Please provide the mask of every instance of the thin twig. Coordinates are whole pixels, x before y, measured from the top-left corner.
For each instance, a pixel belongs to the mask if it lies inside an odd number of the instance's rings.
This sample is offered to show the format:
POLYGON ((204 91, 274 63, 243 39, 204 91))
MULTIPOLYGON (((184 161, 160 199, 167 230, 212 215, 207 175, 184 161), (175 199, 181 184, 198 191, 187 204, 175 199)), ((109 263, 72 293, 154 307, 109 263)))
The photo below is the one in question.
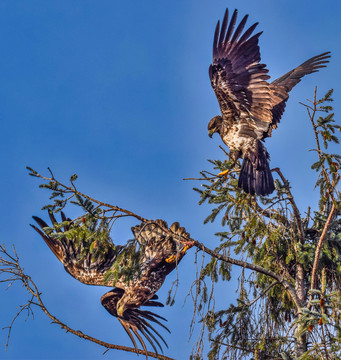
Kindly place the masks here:
POLYGON ((270 285, 256 298, 250 303, 246 305, 249 307, 251 306, 261 298, 269 291, 270 291, 272 287, 273 287, 279 283, 280 282, 276 281, 274 282, 270 285))
POLYGON ((258 265, 249 263, 241 260, 237 260, 227 256, 219 254, 212 250, 208 248, 203 244, 197 241, 193 241, 193 245, 219 260, 245 268, 256 271, 263 274, 268 276, 276 280, 284 286, 290 294, 299 312, 303 305, 301 301, 298 297, 294 288, 281 276, 270 270, 264 268, 258 265))

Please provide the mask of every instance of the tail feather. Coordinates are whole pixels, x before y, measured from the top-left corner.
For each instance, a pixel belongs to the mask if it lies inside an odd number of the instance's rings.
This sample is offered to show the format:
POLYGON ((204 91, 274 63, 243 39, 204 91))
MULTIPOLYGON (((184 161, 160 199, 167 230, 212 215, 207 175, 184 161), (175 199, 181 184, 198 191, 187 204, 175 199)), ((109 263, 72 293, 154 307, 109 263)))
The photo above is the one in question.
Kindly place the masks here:
POLYGON ((271 194, 274 190, 274 184, 272 174, 268 163, 265 169, 256 169, 253 165, 249 158, 245 157, 242 166, 240 174, 238 183, 238 187, 242 188, 246 193, 253 195, 255 194, 265 196, 271 194))
POLYGON ((255 194, 264 196, 271 194, 274 190, 274 183, 271 171, 269 165, 269 156, 264 146, 258 141, 256 151, 244 156, 244 158, 238 182, 238 187, 242 188, 246 193, 253 195, 255 194))

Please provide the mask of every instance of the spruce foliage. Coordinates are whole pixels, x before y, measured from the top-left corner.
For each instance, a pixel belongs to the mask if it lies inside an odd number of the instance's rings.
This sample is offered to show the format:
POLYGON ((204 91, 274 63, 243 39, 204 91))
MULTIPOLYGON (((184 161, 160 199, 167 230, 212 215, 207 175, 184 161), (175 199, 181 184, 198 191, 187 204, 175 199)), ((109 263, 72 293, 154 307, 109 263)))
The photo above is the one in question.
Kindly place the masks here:
POLYGON ((100 258, 106 259, 109 252, 115 256, 115 261, 109 270, 105 273, 104 278, 105 284, 113 286, 119 280, 125 283, 135 280, 140 276, 140 261, 141 255, 144 250, 142 246, 137 243, 136 239, 128 240, 125 245, 115 245, 110 236, 110 232, 113 225, 120 217, 129 216, 124 209, 119 209, 108 204, 98 202, 98 200, 96 205, 88 196, 77 191, 75 184, 77 178, 76 174, 72 175, 69 181, 70 185, 65 185, 55 178, 51 170, 49 169, 51 177, 47 178, 41 175, 30 167, 26 167, 29 171, 29 175, 37 177, 44 181, 38 187, 50 190, 50 202, 41 209, 56 213, 60 212, 68 205, 74 205, 80 208, 81 215, 74 219, 67 219, 58 223, 53 224, 53 227, 45 227, 43 230, 50 236, 59 240, 65 236, 67 239, 71 240, 74 247, 79 255, 80 262, 90 254, 93 262, 100 258), (59 228, 64 230, 58 233, 59 228))
MULTIPOLYGON (((196 308, 209 301, 205 293, 207 289, 207 281, 224 282, 230 280, 230 269, 226 262, 217 260, 216 254, 237 254, 245 263, 257 265, 277 275, 277 279, 256 271, 242 270, 237 301, 225 309, 216 310, 210 305, 201 320, 205 325, 209 335, 210 348, 209 359, 341 359, 340 305, 341 287, 341 229, 339 184, 341 159, 340 155, 328 152, 330 143, 339 143, 338 134, 341 129, 335 122, 331 103, 332 89, 322 99, 317 99, 315 90, 314 99, 305 104, 315 137, 316 145, 315 151, 317 159, 310 168, 317 174, 316 186, 320 194, 319 206, 313 211, 310 207, 302 213, 298 208, 291 191, 291 185, 279 169, 274 169, 276 193, 267 197, 250 196, 237 187, 237 173, 239 164, 230 171, 227 177, 216 177, 206 171, 201 172, 201 188, 194 188, 200 195, 199 205, 206 203, 214 206, 204 223, 220 221, 225 230, 217 233, 220 243, 208 264, 202 267, 197 288, 196 308), (282 286, 285 281, 289 287, 282 286)), ((230 169, 231 161, 217 161, 210 161, 216 172, 230 169)), ((202 358, 202 337, 193 353, 193 359, 202 358)))

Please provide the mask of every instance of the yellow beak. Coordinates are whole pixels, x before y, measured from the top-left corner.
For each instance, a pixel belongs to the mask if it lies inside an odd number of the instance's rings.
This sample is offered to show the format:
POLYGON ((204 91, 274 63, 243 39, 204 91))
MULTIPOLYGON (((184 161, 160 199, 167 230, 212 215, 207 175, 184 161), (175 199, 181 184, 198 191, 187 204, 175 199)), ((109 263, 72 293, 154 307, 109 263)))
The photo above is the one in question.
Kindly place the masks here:
POLYGON ((123 317, 123 313, 124 313, 126 309, 124 304, 120 304, 122 305, 119 305, 117 309, 117 313, 119 317, 123 317))
POLYGON ((214 128, 208 131, 209 138, 210 137, 211 139, 213 135, 216 131, 216 128, 214 128))

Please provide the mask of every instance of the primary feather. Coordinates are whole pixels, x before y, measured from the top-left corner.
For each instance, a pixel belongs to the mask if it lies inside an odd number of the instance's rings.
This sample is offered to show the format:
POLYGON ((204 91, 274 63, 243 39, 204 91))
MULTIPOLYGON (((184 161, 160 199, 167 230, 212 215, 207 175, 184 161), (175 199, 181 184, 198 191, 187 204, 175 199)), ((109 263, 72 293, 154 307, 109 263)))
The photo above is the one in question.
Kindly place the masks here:
POLYGON ((261 58, 258 43, 261 32, 253 34, 258 22, 245 30, 248 15, 244 16, 235 30, 237 18, 237 10, 234 11, 230 20, 228 10, 226 10, 222 25, 218 20, 213 41, 213 62, 209 68, 209 76, 221 110, 221 115, 213 117, 208 125, 209 136, 218 131, 224 143, 230 148, 232 158, 236 161, 239 157, 244 158, 238 182, 238 186, 251 195, 267 195, 273 192, 274 188, 273 180, 269 165, 269 155, 262 141, 267 137, 271 135, 272 129, 276 128, 284 111, 290 90, 306 75, 317 71, 329 62, 330 53, 328 52, 315 56, 271 83, 266 80, 270 78, 265 64, 260 63, 261 58))
POLYGON ((49 212, 49 216, 52 223, 51 227, 44 221, 38 217, 33 217, 39 227, 30 225, 38 232, 55 255, 62 263, 66 271, 77 280, 85 284, 116 287, 101 297, 101 303, 111 315, 115 316, 128 334, 134 345, 137 349, 136 337, 146 352, 145 339, 149 342, 156 353, 159 348, 162 352, 161 342, 167 345, 163 338, 152 324, 158 325, 169 331, 161 322, 166 320, 155 313, 140 309, 141 306, 154 307, 164 306, 157 299, 156 293, 162 285, 166 277, 177 265, 183 257, 191 241, 190 236, 177 222, 169 227, 165 221, 159 220, 145 221, 131 229, 139 246, 135 244, 128 244, 124 246, 115 246, 107 233, 102 231, 102 243, 95 246, 101 249, 90 251, 90 245, 97 240, 100 231, 94 222, 85 221, 75 224, 61 212, 62 223, 58 224, 53 213, 49 212), (133 268, 133 275, 128 280, 124 275, 112 277, 106 275, 115 268, 123 271, 128 268, 128 253, 133 254, 138 260, 138 270, 133 268))

